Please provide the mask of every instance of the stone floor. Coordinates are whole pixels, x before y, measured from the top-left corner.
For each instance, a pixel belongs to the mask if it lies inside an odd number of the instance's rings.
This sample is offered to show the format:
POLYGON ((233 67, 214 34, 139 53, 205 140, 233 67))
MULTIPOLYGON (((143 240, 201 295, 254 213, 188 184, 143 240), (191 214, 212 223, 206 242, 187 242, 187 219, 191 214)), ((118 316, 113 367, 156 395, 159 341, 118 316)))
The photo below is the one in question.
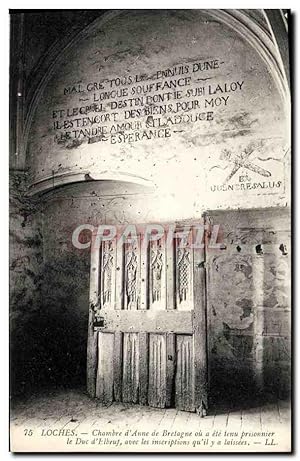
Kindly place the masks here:
POLYGON ((170 409, 159 409, 136 405, 115 403, 109 406, 103 406, 95 399, 91 399, 81 390, 53 392, 33 397, 13 405, 11 411, 11 451, 30 451, 63 452, 67 451, 82 452, 96 451, 100 452, 145 451, 149 452, 178 451, 184 452, 229 451, 290 451, 290 404, 285 401, 278 401, 260 406, 254 404, 238 410, 229 411, 224 408, 211 409, 207 417, 201 419, 197 414, 170 409))

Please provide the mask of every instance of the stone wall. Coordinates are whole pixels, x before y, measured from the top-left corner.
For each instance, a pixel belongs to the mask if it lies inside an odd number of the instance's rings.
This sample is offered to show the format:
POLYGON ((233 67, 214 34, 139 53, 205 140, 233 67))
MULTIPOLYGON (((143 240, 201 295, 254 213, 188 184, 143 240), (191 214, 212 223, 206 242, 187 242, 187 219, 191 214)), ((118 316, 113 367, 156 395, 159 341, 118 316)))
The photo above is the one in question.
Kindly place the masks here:
POLYGON ((40 363, 41 355, 40 335, 37 329, 37 321, 42 310, 41 295, 41 288, 43 284, 43 253, 42 218, 39 206, 36 202, 25 197, 28 188, 27 175, 23 172, 11 172, 10 177, 10 297, 10 306, 11 370, 12 393, 23 393, 39 382, 42 360, 40 363))
POLYGON ((290 391, 290 369, 291 363, 290 340, 291 330, 290 295, 290 260, 291 256, 290 239, 290 217, 289 210, 280 210, 215 212, 208 213, 209 222, 220 225, 219 240, 224 249, 209 249, 207 255, 208 285, 208 323, 210 380, 212 393, 216 398, 228 399, 234 402, 238 395, 245 393, 255 398, 262 391, 264 395, 286 397, 290 391))

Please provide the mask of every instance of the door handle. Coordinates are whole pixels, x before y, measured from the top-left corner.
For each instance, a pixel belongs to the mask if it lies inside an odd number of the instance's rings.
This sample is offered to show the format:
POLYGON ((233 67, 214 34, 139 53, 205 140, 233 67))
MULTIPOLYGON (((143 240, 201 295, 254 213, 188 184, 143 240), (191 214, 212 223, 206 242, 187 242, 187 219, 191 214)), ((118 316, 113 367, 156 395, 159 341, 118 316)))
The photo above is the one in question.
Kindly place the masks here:
POLYGON ((104 328, 105 326, 105 322, 104 317, 99 316, 95 316, 93 326, 94 324, 94 327, 100 328, 104 328))

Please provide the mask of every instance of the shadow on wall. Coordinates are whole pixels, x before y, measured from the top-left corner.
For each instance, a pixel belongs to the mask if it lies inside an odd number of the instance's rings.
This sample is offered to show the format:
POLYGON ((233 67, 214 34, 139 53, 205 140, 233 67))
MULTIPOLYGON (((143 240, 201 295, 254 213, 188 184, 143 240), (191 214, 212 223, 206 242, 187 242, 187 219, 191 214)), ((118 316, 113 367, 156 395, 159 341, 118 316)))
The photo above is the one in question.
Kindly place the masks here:
POLYGON ((250 408, 256 405, 263 399, 256 391, 256 385, 251 368, 246 366, 244 367, 239 366, 235 367, 231 361, 219 363, 215 361, 211 365, 211 367, 216 369, 211 371, 211 380, 209 390, 209 402, 210 408, 219 409, 226 408, 235 409, 246 408, 250 408))
POLYGON ((44 266, 43 279, 43 287, 34 309, 23 306, 19 302, 18 309, 25 313, 20 324, 12 318, 11 325, 11 392, 13 396, 30 394, 42 388, 59 387, 71 387, 85 384, 86 374, 86 337, 88 317, 88 298, 89 268, 87 259, 71 255, 59 260, 54 264, 44 266), (83 302, 86 297, 85 306, 78 307, 79 302, 83 302), (78 274, 81 274, 81 285, 78 284, 78 274))

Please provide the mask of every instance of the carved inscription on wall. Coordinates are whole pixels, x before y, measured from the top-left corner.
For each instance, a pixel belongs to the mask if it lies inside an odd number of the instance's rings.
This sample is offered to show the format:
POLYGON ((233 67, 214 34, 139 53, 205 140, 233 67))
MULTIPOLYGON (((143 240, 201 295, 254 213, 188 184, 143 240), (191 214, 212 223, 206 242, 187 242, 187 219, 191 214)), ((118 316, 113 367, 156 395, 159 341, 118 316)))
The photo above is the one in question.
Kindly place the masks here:
POLYGON ((246 84, 243 79, 217 80, 226 62, 220 59, 211 59, 198 62, 190 62, 164 69, 158 69, 149 74, 117 76, 100 80, 96 82, 89 81, 66 85, 62 91, 66 102, 69 96, 72 101, 77 99, 78 105, 57 107, 52 112, 52 126, 56 142, 67 147, 72 147, 83 142, 100 142, 113 144, 132 143, 160 138, 169 138, 185 130, 187 126, 203 124, 207 127, 216 118, 218 109, 227 107, 233 104, 235 94, 243 92, 246 84))

